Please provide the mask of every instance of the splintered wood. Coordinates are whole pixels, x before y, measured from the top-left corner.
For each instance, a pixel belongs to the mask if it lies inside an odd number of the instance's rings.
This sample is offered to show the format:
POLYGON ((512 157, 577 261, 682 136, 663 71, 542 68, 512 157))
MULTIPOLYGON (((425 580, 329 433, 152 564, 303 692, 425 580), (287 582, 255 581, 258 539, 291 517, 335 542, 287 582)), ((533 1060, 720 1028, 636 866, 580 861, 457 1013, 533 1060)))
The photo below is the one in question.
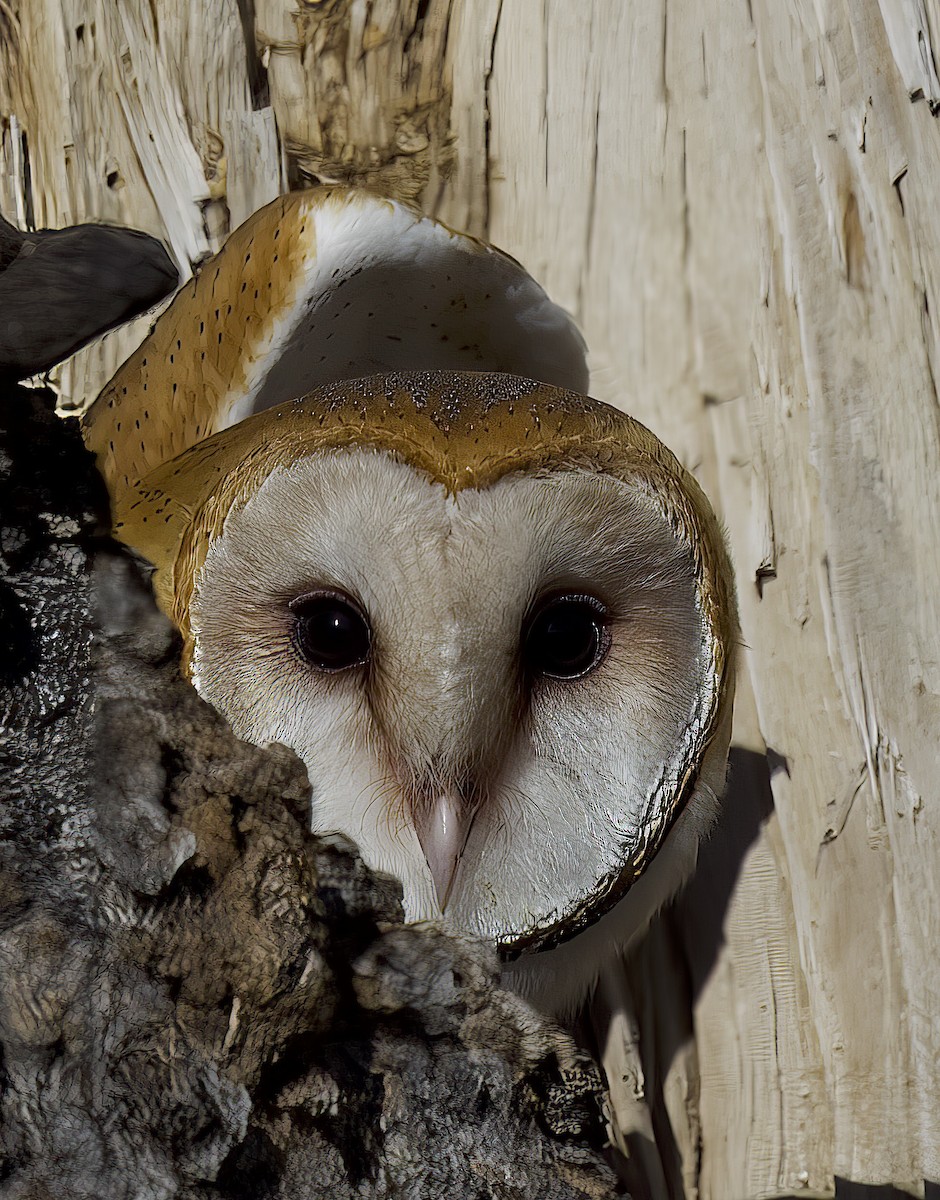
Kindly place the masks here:
MULTIPOLYGON (((724 819, 686 896, 659 922, 619 979, 605 979, 606 1062, 644 1194, 725 1199, 835 1193, 836 1180, 893 1184, 917 1196, 940 1177, 940 795, 937 788, 940 720, 940 427, 937 385, 940 350, 940 135, 937 60, 940 8, 907 0, 756 0, 731 6, 715 0, 532 0, 255 0, 166 0, 6 0, 0 4, 0 202, 7 217, 53 225, 91 218, 135 225, 162 236, 185 271, 281 187, 341 179, 410 199, 452 224, 488 238, 521 260, 580 322, 591 351, 594 393, 645 421, 697 473, 726 523, 737 570, 744 638, 734 771, 724 819)), ((144 330, 114 334, 61 371, 64 400, 85 404, 144 330)))

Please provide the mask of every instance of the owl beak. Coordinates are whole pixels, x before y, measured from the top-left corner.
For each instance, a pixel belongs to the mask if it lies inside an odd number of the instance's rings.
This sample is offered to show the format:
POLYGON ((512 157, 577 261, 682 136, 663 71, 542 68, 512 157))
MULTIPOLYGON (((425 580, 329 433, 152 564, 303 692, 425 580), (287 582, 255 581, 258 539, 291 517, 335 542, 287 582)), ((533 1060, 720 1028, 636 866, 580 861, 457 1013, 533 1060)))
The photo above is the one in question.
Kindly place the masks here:
POLYGON ((442 912, 448 904, 459 864, 476 814, 459 795, 443 792, 434 798, 429 805, 423 806, 415 813, 414 824, 420 844, 430 869, 438 901, 442 912))

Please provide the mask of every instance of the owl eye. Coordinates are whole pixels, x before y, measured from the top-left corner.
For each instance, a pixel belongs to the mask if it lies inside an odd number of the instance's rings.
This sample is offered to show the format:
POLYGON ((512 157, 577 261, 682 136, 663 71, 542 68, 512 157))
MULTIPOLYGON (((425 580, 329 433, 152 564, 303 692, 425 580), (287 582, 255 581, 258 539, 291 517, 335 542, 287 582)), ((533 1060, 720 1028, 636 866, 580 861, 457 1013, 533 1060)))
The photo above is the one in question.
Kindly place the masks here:
POLYGON ((533 616, 524 637, 524 659, 530 671, 556 679, 573 680, 586 675, 600 664, 609 649, 610 635, 605 622, 607 611, 604 605, 594 597, 581 595, 561 595, 549 600, 533 616))
POLYGON ((371 645, 371 630, 365 617, 353 600, 342 593, 330 591, 318 591, 298 597, 288 605, 294 619, 292 634, 293 645, 304 661, 317 670, 325 672, 337 672, 363 663, 368 659, 371 645))

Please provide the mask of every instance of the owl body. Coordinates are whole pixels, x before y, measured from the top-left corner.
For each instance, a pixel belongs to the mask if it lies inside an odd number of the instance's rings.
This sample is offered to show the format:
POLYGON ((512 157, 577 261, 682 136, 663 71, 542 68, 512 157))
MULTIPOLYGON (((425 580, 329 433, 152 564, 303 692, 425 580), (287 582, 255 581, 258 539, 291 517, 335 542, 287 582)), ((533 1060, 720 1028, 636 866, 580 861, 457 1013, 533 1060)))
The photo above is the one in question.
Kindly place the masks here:
POLYGON ((353 837, 369 865, 401 879, 407 920, 435 920, 498 945, 511 982, 548 1010, 566 1012, 688 873, 723 786, 730 723, 735 616, 728 564, 716 521, 698 486, 654 436, 623 413, 585 397, 584 345, 568 319, 512 260, 386 201, 346 192, 287 198, 258 216, 176 301, 91 410, 87 436, 111 488, 117 534, 155 562, 158 596, 184 635, 186 665, 198 690, 251 742, 286 742, 306 761, 311 780, 311 827, 353 837), (269 261, 273 300, 244 280, 246 255, 271 255, 292 246, 289 271, 269 261), (262 323, 240 349, 230 341, 254 312, 262 323), (220 321, 206 336, 207 303, 220 321))

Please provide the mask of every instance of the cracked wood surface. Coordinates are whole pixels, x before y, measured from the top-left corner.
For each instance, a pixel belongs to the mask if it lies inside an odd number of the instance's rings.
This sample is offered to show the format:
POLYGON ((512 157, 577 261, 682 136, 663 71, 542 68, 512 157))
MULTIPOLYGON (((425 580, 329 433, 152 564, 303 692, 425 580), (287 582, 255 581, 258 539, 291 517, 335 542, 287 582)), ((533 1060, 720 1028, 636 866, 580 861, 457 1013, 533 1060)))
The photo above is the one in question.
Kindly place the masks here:
MULTIPOLYGON (((834 1193, 837 1180, 895 1184, 915 1195, 940 1178, 940 899, 940 799, 938 795, 940 426, 937 418, 940 136, 936 63, 940 16, 936 0, 758 0, 732 5, 712 1, 388 0, 137 2, 115 9, 103 0, 11 0, 0 6, 1 203, 8 217, 32 208, 41 224, 100 217, 162 233, 179 258, 195 259, 281 186, 338 178, 417 199, 434 215, 493 241, 518 258, 580 321, 592 354, 592 391, 645 421, 698 475, 726 522, 738 572, 745 650, 737 715, 737 752, 725 818, 688 893, 661 921, 598 1005, 606 1062, 644 1195, 731 1198, 834 1193), (33 191, 27 201, 23 130, 33 191)), ((132 343, 124 331, 61 372, 68 398, 87 401, 132 343)))

